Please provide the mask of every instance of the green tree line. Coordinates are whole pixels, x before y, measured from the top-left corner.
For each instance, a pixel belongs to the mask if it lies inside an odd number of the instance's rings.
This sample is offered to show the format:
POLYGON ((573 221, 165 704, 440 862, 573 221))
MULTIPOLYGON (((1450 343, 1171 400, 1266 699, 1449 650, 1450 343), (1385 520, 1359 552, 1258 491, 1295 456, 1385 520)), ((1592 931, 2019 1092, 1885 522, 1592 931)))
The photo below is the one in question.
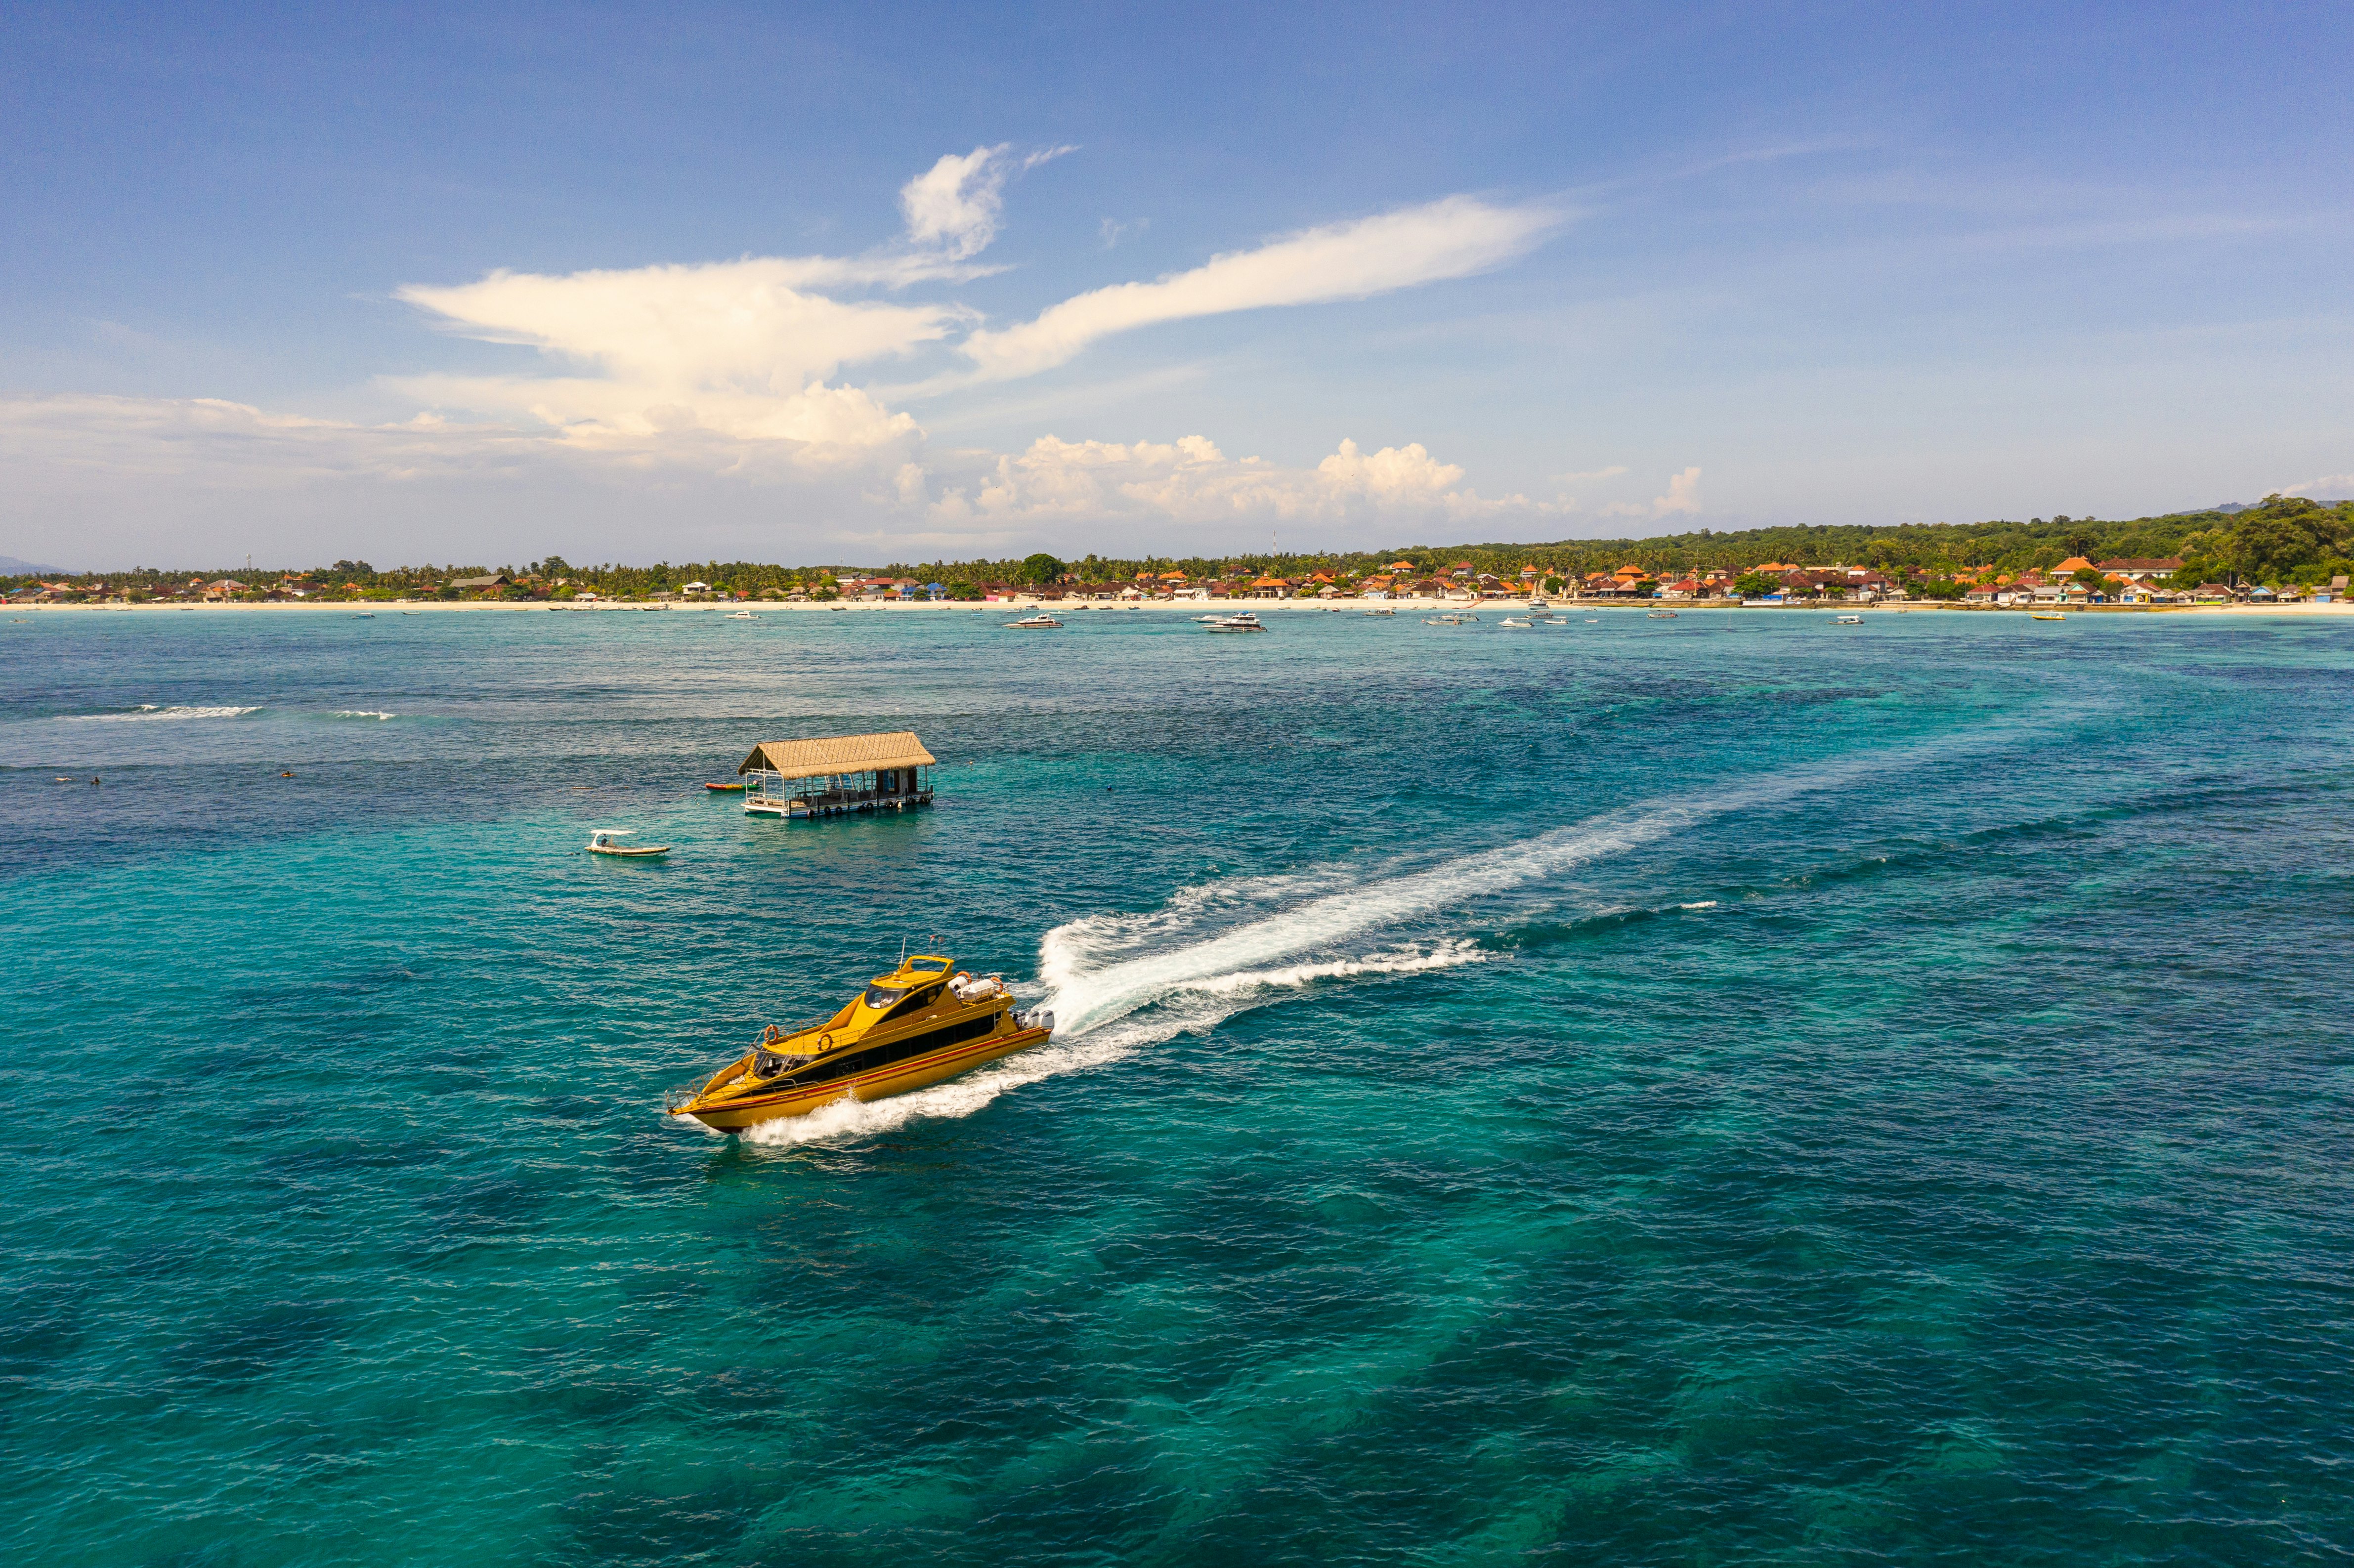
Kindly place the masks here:
MULTIPOLYGON (((364 561, 341 560, 300 574, 322 588, 370 597, 449 593, 451 579, 500 573, 539 579, 514 593, 547 592, 557 578, 610 596, 642 597, 698 581, 748 595, 801 590, 822 597, 842 577, 888 576, 941 584, 962 598, 988 585, 1132 581, 1139 572, 1181 572, 1197 583, 1263 576, 1361 577, 1405 561, 1416 575, 1444 574, 1461 565, 1511 577, 1531 564, 1555 578, 1635 566, 1653 575, 1721 569, 1741 573, 1771 561, 1800 566, 1867 566, 1933 586, 1949 587, 1956 573, 1988 568, 2013 575, 2079 556, 2089 559, 2182 557, 2184 579, 2310 584, 2354 569, 2354 501, 2325 505, 2303 498, 2274 495, 2244 511, 2205 510, 2118 521, 2068 516, 1956 524, 1794 525, 1727 532, 1706 529, 1649 537, 1523 544, 1409 545, 1377 551, 1131 557, 1092 554, 1070 562, 1042 552, 1016 558, 796 567, 750 561, 575 565, 556 555, 525 563, 404 566, 381 571, 364 561)), ((274 586, 288 568, 132 569, 45 578, 163 595, 196 578, 233 577, 260 588, 274 586)), ((0 577, 12 590, 42 579, 0 577)))

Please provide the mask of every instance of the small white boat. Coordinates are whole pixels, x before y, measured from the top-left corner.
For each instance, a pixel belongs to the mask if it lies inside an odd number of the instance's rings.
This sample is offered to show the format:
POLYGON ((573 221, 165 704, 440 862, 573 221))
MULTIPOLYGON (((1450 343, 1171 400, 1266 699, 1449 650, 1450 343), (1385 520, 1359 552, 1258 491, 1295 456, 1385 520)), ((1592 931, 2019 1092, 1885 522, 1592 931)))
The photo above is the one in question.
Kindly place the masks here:
POLYGON ((1254 612, 1244 612, 1230 616, 1213 620, 1206 629, 1213 632, 1258 632, 1267 630, 1254 612))
POLYGON ((1847 625, 1862 625, 1862 616, 1856 614, 1842 614, 1835 618, 1835 624, 1847 625))
POLYGON ((1015 621, 1004 624, 1007 629, 1060 629, 1064 623, 1043 611, 1015 621))
POLYGON ((1455 614, 1446 614, 1434 618, 1426 617, 1423 619, 1423 624, 1434 626, 1458 627, 1466 624, 1472 619, 1455 614))
POLYGON ((1396 613, 1394 607, 1381 607, 1364 609, 1362 613, 1367 616, 1373 616, 1394 617, 1396 613))
POLYGON ((616 841, 631 835, 633 831, 626 829, 602 829, 594 831, 586 848, 591 853, 615 856, 637 858, 658 856, 667 853, 672 845, 633 846, 620 843, 616 841))
POLYGON ((737 620, 756 620, 757 616, 751 611, 748 609, 742 609, 728 615, 726 619, 737 620))
POLYGON ((1649 612, 1649 619, 1677 619, 1677 612, 1672 610, 1660 609, 1649 612))
POLYGON ((1521 629, 1532 629, 1534 623, 1527 620, 1506 617, 1500 623, 1503 628, 1521 629))
POLYGON ((1193 617, 1193 621, 1198 624, 1214 625, 1226 619, 1226 616, 1213 614, 1193 617))

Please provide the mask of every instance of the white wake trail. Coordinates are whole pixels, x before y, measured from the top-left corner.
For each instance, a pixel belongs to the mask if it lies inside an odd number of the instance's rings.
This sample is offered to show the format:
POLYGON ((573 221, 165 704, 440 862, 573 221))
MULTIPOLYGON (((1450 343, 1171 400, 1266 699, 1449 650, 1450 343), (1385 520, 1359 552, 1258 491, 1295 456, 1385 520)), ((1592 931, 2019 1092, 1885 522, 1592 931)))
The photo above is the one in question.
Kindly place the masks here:
POLYGON ((1180 991, 1297 955, 1327 949, 1357 937, 1545 878, 1665 839, 1713 817, 1776 803, 1890 768, 1915 754, 1897 751, 1617 812, 1402 876, 1316 897, 1199 942, 1099 966, 1093 963, 1120 927, 1119 918, 1089 917, 1055 928, 1042 939, 1040 978, 1047 989, 1060 1033, 1083 1034, 1180 991))
POLYGON ((1343 868, 1230 881, 1181 891, 1157 912, 1086 916, 1055 927, 1042 938, 1037 985, 1057 1019, 1053 1040, 960 1079, 873 1104, 842 1102, 809 1115, 760 1124, 740 1135, 750 1144, 796 1145, 886 1132, 920 1118, 970 1116, 1009 1089, 1113 1061, 1187 1031, 1202 1032, 1279 993, 1330 980, 1413 972, 1480 962, 1486 952, 1463 938, 1324 958, 1355 938, 1668 839, 1715 816, 1769 806, 1924 759, 1947 744, 1932 742, 1611 813, 1384 881, 1339 886, 1343 868), (1199 940, 1182 938, 1222 912, 1313 895, 1199 940), (1173 940, 1175 944, 1126 959, 1116 955, 1173 940))

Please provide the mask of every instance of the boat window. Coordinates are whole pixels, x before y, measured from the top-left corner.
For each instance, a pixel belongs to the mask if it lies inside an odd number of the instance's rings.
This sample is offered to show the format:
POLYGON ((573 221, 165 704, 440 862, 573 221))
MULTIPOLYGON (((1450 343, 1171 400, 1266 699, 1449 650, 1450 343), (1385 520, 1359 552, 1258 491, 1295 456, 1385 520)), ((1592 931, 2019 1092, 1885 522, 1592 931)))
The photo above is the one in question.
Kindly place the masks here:
POLYGON ((877 985, 870 985, 864 996, 864 1006, 879 1010, 887 1008, 901 999, 906 993, 904 990, 877 985))
POLYGON ((885 1021, 918 1012, 931 1005, 938 998, 946 982, 941 982, 914 993, 894 1009, 885 1021))

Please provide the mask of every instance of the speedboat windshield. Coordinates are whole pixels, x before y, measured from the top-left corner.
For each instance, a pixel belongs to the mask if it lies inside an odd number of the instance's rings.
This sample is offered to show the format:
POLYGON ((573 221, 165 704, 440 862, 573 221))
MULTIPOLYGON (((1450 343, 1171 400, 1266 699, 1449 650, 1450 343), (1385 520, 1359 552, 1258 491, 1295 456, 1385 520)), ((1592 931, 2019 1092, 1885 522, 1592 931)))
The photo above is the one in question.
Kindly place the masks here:
POLYGON ((870 984, 863 998, 865 1006, 878 1010, 889 1008, 907 993, 907 988, 894 988, 877 984, 870 984))

